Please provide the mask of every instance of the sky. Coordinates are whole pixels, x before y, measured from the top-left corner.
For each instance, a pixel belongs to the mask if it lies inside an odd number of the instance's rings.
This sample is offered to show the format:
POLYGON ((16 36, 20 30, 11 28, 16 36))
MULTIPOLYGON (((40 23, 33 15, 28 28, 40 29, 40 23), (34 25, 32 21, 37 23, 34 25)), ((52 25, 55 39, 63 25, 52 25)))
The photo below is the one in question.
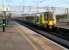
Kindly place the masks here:
MULTIPOLYGON (((27 6, 33 6, 46 7, 46 6, 51 7, 60 7, 69 8, 69 0, 0 0, 0 5, 3 6, 3 5, 10 6, 15 10, 22 10, 20 8, 22 7, 14 7, 17 6, 24 6, 22 5, 27 6)), ((59 10, 59 11, 60 12, 62 9, 59 10)), ((28 9, 24 10, 26 11, 28 9)), ((34 9, 33 8, 33 10, 34 10, 34 9)), ((42 11, 43 11, 43 10, 42 9, 42 11)), ((27 12, 28 12, 29 11, 27 11, 27 12)), ((62 10, 62 12, 63 12, 63 11, 62 10)), ((19 13, 20 13, 20 12, 19 11, 19 13)))
POLYGON ((43 6, 48 6, 61 7, 69 7, 69 0, 0 0, 0 5, 4 5, 2 4, 7 5, 20 5, 33 6, 38 6, 36 5, 43 6))

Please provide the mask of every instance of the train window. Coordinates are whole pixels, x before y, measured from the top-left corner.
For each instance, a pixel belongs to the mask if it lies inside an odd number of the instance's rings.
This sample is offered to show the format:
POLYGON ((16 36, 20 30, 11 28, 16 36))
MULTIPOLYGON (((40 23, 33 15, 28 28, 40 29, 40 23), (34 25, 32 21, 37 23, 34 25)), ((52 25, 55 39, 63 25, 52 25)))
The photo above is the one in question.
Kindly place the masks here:
POLYGON ((53 19, 53 14, 54 13, 50 12, 48 14, 48 19, 53 19))
POLYGON ((35 18, 35 22, 39 22, 39 17, 37 15, 35 18))
POLYGON ((53 19, 53 13, 51 12, 46 12, 44 13, 45 19, 45 20, 52 19, 53 19))

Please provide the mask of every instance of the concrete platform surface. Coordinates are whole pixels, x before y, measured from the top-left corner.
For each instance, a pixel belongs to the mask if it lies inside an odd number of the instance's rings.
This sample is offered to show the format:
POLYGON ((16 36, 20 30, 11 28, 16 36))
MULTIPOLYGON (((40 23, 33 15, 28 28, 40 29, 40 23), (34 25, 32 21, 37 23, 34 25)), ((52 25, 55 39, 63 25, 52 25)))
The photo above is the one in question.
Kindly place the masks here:
POLYGON ((23 36, 25 34, 34 44, 36 49, 37 46, 38 48, 38 50, 64 50, 68 50, 68 49, 58 44, 53 41, 52 41, 47 38, 46 38, 39 34, 31 30, 26 27, 19 24, 17 24, 18 27, 16 28, 20 30, 17 31, 20 31, 23 36), (22 33, 23 32, 25 33, 22 33), (39 49, 39 48, 40 48, 41 49, 39 49))
POLYGON ((69 24, 63 23, 57 23, 56 26, 57 27, 68 29, 69 29, 69 24))
POLYGON ((6 28, 6 32, 4 32, 0 31, 0 50, 67 50, 67 49, 56 43, 52 41, 47 38, 46 38, 39 34, 31 30, 26 27, 19 24, 15 22, 11 23, 14 25, 11 27, 6 28))
POLYGON ((34 48, 29 44, 25 38, 21 36, 21 34, 17 31, 16 31, 15 27, 10 27, 8 28, 7 28, 6 32, 4 32, 0 31, 0 50, 34 50, 36 49, 32 49, 34 48))

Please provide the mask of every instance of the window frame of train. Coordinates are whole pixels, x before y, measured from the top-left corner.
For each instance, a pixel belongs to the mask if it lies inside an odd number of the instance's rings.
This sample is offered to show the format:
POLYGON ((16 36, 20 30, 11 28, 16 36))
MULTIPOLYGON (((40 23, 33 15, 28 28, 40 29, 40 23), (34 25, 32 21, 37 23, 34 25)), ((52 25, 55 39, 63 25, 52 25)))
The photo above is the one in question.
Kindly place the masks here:
POLYGON ((35 24, 38 24, 39 26, 39 16, 35 16, 35 24))

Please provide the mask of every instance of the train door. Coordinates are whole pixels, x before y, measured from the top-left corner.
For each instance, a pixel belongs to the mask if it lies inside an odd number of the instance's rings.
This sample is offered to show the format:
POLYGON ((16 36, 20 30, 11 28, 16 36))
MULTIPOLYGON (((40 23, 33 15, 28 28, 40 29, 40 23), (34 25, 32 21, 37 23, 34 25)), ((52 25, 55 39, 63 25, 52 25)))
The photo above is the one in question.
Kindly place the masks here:
POLYGON ((40 24, 41 25, 43 26, 45 23, 44 17, 44 13, 42 13, 39 18, 40 22, 39 20, 40 24))
POLYGON ((39 16, 36 16, 35 19, 35 24, 39 25, 39 16))

